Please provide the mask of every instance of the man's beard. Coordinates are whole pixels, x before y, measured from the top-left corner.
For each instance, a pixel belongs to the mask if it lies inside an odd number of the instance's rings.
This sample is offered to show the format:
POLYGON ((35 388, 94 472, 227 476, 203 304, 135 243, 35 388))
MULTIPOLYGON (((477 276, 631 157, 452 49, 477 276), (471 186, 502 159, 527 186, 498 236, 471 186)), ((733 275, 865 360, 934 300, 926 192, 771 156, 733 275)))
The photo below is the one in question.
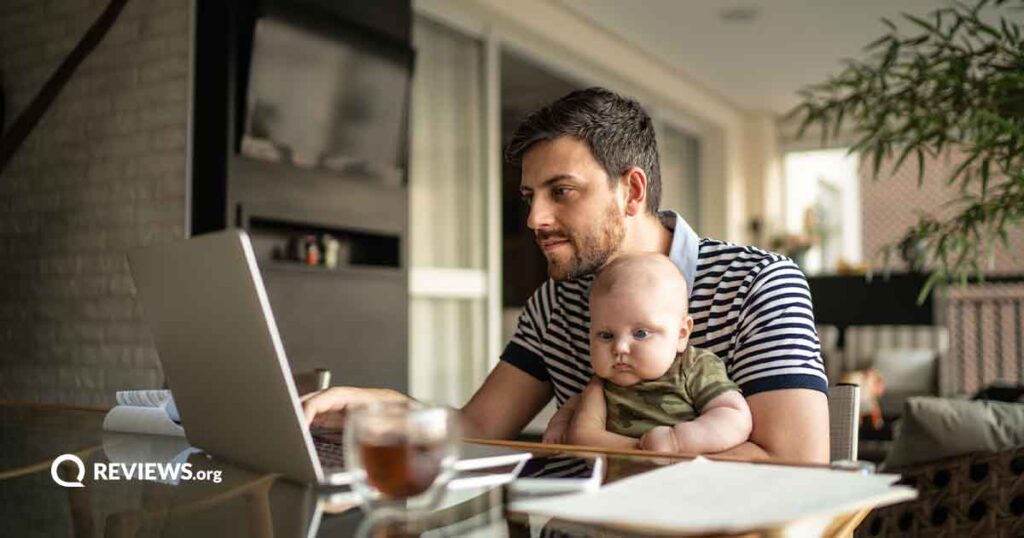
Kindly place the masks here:
POLYGON ((609 204, 605 217, 599 224, 599 228, 591 233, 570 235, 562 233, 546 234, 540 239, 551 237, 563 237, 569 241, 573 251, 570 259, 564 261, 548 257, 548 271, 551 278, 557 281, 574 280, 593 273, 603 267, 620 248, 624 240, 624 219, 615 204, 609 204))

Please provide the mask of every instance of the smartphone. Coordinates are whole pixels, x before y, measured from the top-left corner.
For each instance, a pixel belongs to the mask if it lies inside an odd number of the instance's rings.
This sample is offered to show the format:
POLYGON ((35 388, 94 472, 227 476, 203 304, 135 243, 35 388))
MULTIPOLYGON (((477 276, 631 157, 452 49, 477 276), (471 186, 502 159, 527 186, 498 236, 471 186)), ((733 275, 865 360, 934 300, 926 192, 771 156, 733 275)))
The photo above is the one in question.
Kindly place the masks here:
POLYGON ((487 488, 507 484, 515 480, 528 460, 524 458, 514 462, 479 469, 459 470, 449 483, 446 489, 455 491, 468 489, 487 488))
POLYGON ((524 494, 543 494, 589 492, 597 490, 602 485, 604 470, 604 458, 600 456, 592 457, 562 456, 547 456, 528 459, 517 477, 509 486, 513 492, 524 494))

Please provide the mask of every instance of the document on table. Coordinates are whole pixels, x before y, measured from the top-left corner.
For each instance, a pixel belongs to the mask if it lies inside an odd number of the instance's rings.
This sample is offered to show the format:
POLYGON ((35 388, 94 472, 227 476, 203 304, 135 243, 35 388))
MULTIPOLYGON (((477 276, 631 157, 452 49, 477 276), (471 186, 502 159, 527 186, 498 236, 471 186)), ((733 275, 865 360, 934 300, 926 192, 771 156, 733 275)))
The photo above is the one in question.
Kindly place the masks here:
POLYGON ((140 390, 138 391, 118 391, 116 395, 117 406, 111 409, 104 419, 103 430, 112 431, 185 437, 185 430, 176 422, 177 412, 173 404, 173 399, 169 390, 140 390))
POLYGON ((913 488, 893 485, 900 476, 888 474, 865 475, 857 473, 819 468, 714 461, 698 458, 614 482, 596 492, 513 502, 510 511, 648 533, 731 533, 762 529, 774 529, 913 499, 918 495, 913 488))

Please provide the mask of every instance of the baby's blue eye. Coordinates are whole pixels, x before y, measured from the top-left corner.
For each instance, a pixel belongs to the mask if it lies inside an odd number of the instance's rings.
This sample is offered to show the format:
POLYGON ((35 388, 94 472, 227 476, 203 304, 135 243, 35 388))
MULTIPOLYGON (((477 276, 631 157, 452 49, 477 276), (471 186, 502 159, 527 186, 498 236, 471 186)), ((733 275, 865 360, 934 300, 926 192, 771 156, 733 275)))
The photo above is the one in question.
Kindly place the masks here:
POLYGON ((650 332, 644 329, 639 329, 635 331, 634 330, 633 336, 637 339, 644 339, 649 336, 650 332))
POLYGON ((609 341, 613 339, 613 334, 609 331, 600 331, 597 335, 599 340, 605 341, 609 341))

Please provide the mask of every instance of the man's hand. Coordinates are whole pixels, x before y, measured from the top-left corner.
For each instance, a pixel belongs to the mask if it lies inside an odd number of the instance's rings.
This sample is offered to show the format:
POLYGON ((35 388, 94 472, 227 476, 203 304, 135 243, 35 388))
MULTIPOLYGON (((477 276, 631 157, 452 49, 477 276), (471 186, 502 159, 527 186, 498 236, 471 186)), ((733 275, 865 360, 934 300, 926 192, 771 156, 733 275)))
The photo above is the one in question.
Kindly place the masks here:
POLYGON ((582 395, 577 394, 566 401, 551 418, 542 438, 542 443, 557 444, 564 444, 568 442, 568 431, 582 395))
POLYGON ((307 425, 312 425, 329 428, 341 428, 344 423, 345 412, 353 406, 378 401, 398 401, 409 400, 408 396, 390 389, 380 389, 341 387, 333 387, 308 394, 302 397, 303 410, 307 425))
POLYGON ((639 445, 639 449, 657 452, 669 452, 674 453, 679 452, 679 448, 676 439, 675 433, 672 427, 666 426, 658 426, 648 431, 640 438, 639 445))

